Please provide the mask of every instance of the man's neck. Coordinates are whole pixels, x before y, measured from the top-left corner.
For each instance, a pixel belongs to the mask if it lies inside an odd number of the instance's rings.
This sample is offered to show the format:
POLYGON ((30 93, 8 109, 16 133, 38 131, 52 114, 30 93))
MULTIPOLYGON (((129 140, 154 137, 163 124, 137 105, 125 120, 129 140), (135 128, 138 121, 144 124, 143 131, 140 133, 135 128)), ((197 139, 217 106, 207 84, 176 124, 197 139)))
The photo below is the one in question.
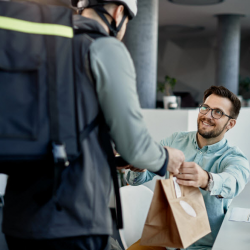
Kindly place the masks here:
POLYGON ((224 135, 219 136, 214 138, 211 138, 207 139, 203 137, 197 132, 197 133, 196 137, 199 148, 201 149, 205 146, 212 145, 220 141, 224 138, 224 135))
MULTIPOLYGON (((84 17, 92 19, 96 21, 101 25, 102 25, 102 26, 109 35, 109 29, 108 27, 100 17, 93 9, 87 8, 88 9, 84 9, 83 13, 82 11, 82 16, 84 16, 84 17)), ((104 14, 111 23, 111 17, 107 16, 109 15, 104 14)))

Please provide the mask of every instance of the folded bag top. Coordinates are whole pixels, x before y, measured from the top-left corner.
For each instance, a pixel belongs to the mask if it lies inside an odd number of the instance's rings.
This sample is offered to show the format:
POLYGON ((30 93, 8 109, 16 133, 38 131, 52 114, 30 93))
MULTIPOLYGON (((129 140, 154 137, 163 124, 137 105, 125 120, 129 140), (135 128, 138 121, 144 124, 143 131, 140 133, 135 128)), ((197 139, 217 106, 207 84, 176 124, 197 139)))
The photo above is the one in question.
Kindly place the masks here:
POLYGON ((170 178, 163 180, 157 180, 155 188, 154 194, 143 230, 141 241, 141 245, 150 246, 155 246, 179 248, 186 248, 198 240, 211 232, 210 226, 204 201, 199 188, 179 185, 175 182, 175 178, 171 173, 170 178))

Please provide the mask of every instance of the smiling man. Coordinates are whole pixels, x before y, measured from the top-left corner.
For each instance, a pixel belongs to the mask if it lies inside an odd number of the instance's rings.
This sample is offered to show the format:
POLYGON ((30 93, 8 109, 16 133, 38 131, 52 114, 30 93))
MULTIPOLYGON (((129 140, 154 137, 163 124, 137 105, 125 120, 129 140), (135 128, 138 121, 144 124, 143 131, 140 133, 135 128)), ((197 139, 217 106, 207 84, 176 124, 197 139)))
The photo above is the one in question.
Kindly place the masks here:
MULTIPOLYGON (((230 204, 233 198, 241 192, 247 182, 249 175, 249 163, 247 159, 238 147, 232 147, 224 137, 225 133, 234 127, 241 107, 241 104, 237 96, 222 86, 213 86, 206 90, 204 94, 203 103, 199 108, 199 112, 197 122, 198 131, 192 132, 176 132, 172 136, 161 141, 162 145, 178 149, 184 152, 186 161, 179 170, 179 174, 176 175, 179 184, 189 186, 199 187, 203 195, 209 219, 212 232, 186 249, 191 250, 210 250, 218 233, 219 229, 230 204)), ((154 174, 148 171, 142 172, 135 172, 138 170, 132 169, 135 171, 129 171, 126 176, 128 183, 132 185, 139 185, 145 182, 152 180, 154 174)), ((131 249, 155 249, 139 246, 139 247, 133 246, 131 249)))

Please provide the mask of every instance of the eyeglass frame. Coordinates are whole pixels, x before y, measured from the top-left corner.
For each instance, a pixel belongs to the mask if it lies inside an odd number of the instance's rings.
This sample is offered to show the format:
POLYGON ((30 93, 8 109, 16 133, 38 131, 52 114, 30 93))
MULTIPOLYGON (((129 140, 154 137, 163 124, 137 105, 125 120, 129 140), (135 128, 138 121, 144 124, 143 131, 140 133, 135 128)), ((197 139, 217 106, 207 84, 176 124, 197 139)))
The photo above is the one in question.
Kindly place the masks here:
POLYGON ((199 106, 199 113, 203 114, 204 115, 208 114, 210 111, 211 109, 211 116, 215 119, 219 120, 224 114, 226 116, 230 119, 234 119, 234 118, 225 114, 224 112, 217 108, 213 109, 207 106, 208 111, 207 112, 206 114, 201 113, 200 111, 202 106, 206 104, 202 104, 200 105, 199 106), (219 110, 223 113, 222 114, 220 118, 215 118, 213 115, 213 110, 219 110))

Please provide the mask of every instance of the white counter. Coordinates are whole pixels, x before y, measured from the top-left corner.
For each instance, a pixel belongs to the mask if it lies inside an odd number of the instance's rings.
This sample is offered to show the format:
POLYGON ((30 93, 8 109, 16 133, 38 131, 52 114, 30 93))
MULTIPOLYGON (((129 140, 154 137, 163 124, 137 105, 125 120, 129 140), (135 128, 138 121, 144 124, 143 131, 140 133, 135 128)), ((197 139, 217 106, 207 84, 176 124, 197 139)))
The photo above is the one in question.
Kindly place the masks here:
POLYGON ((250 250, 250 223, 244 222, 229 221, 230 215, 233 207, 237 207, 246 208, 250 209, 250 183, 249 181, 245 188, 238 196, 234 198, 226 215, 224 219, 221 227, 214 244, 212 250, 250 250))

